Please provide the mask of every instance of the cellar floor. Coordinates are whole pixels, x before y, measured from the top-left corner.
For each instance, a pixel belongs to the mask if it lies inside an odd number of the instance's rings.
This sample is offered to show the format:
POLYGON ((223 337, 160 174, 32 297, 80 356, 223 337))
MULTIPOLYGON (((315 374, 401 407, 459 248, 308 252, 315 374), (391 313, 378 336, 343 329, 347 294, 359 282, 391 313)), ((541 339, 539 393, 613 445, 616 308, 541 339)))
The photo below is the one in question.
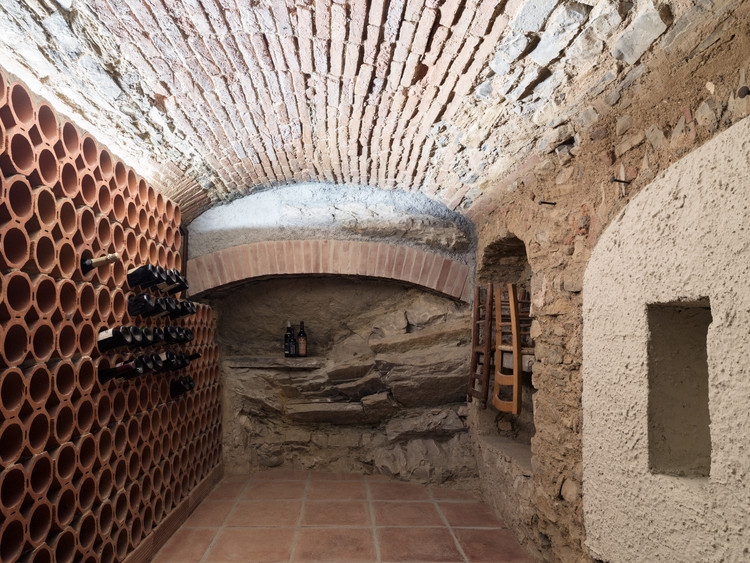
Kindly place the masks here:
POLYGON ((531 560, 512 535, 485 505, 469 494, 448 489, 394 481, 381 476, 370 476, 278 469, 241 477, 231 476, 219 483, 155 557, 153 563, 304 562, 346 563, 365 562, 525 562, 531 560))

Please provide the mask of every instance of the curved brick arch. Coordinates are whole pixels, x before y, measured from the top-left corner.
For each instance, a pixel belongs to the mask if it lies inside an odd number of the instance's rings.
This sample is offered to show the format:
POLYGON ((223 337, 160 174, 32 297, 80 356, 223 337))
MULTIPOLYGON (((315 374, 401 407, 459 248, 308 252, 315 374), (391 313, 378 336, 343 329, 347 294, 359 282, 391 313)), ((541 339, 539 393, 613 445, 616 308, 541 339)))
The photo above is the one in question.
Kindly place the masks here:
POLYGON ((217 287, 249 279, 275 276, 309 274, 332 274, 391 279, 423 287, 455 299, 468 301, 470 294, 469 268, 464 264, 433 253, 395 244, 332 240, 287 240, 283 241, 267 241, 231 247, 189 260, 187 266, 190 283, 190 294, 195 295, 217 287))

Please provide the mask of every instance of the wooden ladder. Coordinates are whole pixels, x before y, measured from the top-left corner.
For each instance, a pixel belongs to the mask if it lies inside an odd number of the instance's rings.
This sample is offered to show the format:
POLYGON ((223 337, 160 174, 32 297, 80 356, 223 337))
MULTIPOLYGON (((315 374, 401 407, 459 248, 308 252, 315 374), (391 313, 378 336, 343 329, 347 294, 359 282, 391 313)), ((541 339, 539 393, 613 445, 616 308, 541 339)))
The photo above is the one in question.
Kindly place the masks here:
POLYGON ((528 325, 530 321, 529 308, 530 300, 519 301, 517 288, 515 284, 508 284, 506 293, 500 288, 495 289, 494 299, 496 312, 495 317, 495 366, 494 383, 492 397, 492 405, 501 412, 507 412, 517 415, 521 412, 522 397, 521 388, 522 358, 523 353, 533 354, 533 349, 526 349, 522 348, 523 337, 529 335, 528 325), (512 354, 512 373, 504 373, 502 357, 507 353, 512 354), (500 391, 502 386, 508 386, 512 388, 512 398, 509 400, 501 398, 500 391), (522 312, 521 302, 525 305, 522 312), (522 320, 524 325, 522 331, 522 320))
POLYGON ((470 403, 474 397, 478 399, 482 408, 486 408, 489 388, 489 378, 494 360, 492 331, 493 307, 493 285, 489 284, 487 288, 476 286, 475 291, 473 311, 472 352, 467 399, 470 403))

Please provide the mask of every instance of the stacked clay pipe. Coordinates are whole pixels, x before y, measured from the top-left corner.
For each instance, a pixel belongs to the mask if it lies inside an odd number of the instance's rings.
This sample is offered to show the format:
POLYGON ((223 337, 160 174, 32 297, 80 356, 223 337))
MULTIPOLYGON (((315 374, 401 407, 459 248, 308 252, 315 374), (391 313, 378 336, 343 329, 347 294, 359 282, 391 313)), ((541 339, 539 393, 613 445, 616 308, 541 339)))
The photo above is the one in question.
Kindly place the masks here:
POLYGON ((35 103, 26 87, 19 83, 8 84, 0 72, 0 388, 0 563, 55 561, 122 561, 218 464, 221 452, 218 351, 214 341, 215 324, 210 308, 198 304, 196 314, 176 321, 131 319, 127 312, 127 298, 135 293, 127 285, 126 270, 146 263, 180 269, 180 210, 88 135, 81 136, 72 122, 60 122, 49 104, 35 103), (98 371, 129 357, 126 349, 100 355, 96 345, 99 331, 125 324, 160 326, 171 324, 193 329, 195 340, 168 349, 202 356, 182 370, 99 384, 98 371), (123 260, 83 274, 80 259, 118 252, 123 260), (169 383, 186 374, 195 380, 195 389, 172 400, 169 383))

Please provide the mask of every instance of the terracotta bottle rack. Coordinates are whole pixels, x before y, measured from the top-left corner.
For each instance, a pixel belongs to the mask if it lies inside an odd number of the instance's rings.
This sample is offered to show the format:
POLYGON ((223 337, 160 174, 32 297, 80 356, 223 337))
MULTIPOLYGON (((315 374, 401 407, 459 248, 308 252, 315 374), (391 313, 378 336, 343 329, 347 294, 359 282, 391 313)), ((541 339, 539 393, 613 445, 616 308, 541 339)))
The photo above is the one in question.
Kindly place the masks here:
POLYGON ((126 270, 145 263, 181 268, 180 210, 88 135, 81 136, 71 121, 61 122, 47 103, 36 103, 23 83, 10 83, 0 74, 0 563, 53 561, 68 563, 75 560, 108 563, 124 560, 219 463, 221 455, 221 424, 218 351, 214 341, 215 323, 211 309, 199 303, 196 315, 174 321, 131 319, 127 312, 127 298, 134 293, 127 285, 126 270), (195 336, 191 343, 167 346, 175 352, 203 354, 182 370, 99 384, 96 371, 129 357, 117 351, 100 354, 96 345, 99 330, 130 324, 153 327, 169 324, 192 328, 195 336), (80 269, 81 258, 117 252, 123 260, 85 274, 80 269), (188 373, 196 381, 194 390, 173 400, 169 392, 169 382, 188 373))

